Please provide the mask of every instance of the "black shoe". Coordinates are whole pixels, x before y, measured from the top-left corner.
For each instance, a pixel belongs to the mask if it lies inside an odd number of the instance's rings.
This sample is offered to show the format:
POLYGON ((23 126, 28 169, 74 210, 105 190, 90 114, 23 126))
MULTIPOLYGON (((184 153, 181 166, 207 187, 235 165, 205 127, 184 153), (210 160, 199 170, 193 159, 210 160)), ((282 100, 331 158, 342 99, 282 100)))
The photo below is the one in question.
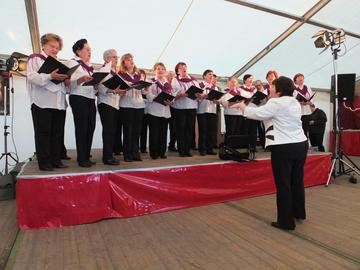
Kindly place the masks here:
POLYGON ((71 160, 71 157, 67 156, 68 155, 63 155, 62 157, 61 155, 61 160, 71 160))
POLYGON ((145 153, 144 154, 148 153, 147 150, 141 150, 141 153, 145 153))
POLYGON ((133 161, 144 161, 139 157, 135 157, 134 156, 133 161))
POLYGON ((160 158, 163 159, 167 159, 167 156, 165 155, 160 155, 160 158))
POLYGON ((120 163, 120 161, 118 159, 114 158, 109 158, 111 159, 103 160, 103 163, 106 165, 119 165, 120 163))
POLYGON ((179 153, 179 157, 187 157, 187 155, 182 153, 179 153))
POLYGON ((124 158, 124 161, 127 162, 133 162, 133 159, 129 158, 124 158))
POLYGON ((152 155, 151 158, 152 159, 154 160, 158 159, 158 156, 152 155))
POLYGON ((205 156, 206 155, 205 152, 201 151, 200 153, 199 151, 200 156, 205 156))
POLYGON ((52 166, 55 168, 67 168, 70 166, 63 164, 60 160, 60 162, 53 163, 52 166))
POLYGON ((78 162, 78 165, 81 167, 86 167, 84 168, 90 167, 93 165, 89 162, 91 161, 84 161, 82 162, 78 162))
POLYGON ((52 166, 48 165, 43 165, 45 166, 39 166, 39 170, 44 171, 53 171, 54 170, 52 166))
POLYGON ((211 150, 212 151, 207 151, 206 154, 209 155, 217 155, 217 153, 216 152, 211 150))
POLYGON ((176 152, 179 150, 177 148, 173 146, 169 146, 168 149, 170 152, 176 152))
POLYGON ((185 156, 188 157, 192 157, 192 154, 188 153, 186 153, 185 156))
POLYGON ((294 227, 285 227, 281 226, 278 222, 271 222, 271 226, 272 226, 279 229, 284 230, 293 230, 295 229, 295 225, 294 227))
POLYGON ((88 161, 91 165, 95 165, 96 163, 96 162, 89 159, 88 161))

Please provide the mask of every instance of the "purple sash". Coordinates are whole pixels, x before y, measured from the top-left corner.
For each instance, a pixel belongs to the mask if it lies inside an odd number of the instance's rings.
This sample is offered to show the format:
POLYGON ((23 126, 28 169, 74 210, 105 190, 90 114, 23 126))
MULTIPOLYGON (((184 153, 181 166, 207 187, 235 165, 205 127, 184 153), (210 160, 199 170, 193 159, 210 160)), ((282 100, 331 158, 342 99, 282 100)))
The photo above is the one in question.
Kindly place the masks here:
POLYGON ((79 60, 75 60, 85 69, 85 71, 86 69, 90 76, 94 71, 94 68, 91 66, 89 66, 80 59, 79 60))
POLYGON ((195 78, 191 76, 189 77, 191 78, 181 78, 178 76, 176 76, 176 77, 179 82, 188 83, 193 81, 197 81, 196 78, 195 78))
POLYGON ((248 92, 253 93, 256 89, 256 88, 252 86, 251 88, 248 88, 244 86, 241 86, 240 88, 248 92))
POLYGON ((240 91, 237 89, 229 90, 231 89, 225 89, 226 92, 234 96, 240 95, 240 91))
POLYGON ((134 76, 134 78, 132 78, 129 74, 121 72, 117 73, 119 74, 121 78, 129 82, 134 83, 135 83, 141 80, 141 75, 136 73, 134 76))
POLYGON ((306 96, 307 92, 308 94, 308 89, 306 85, 305 84, 301 90, 298 85, 295 90, 296 90, 301 94, 304 96, 306 96))
MULTIPOLYGON (((156 84, 157 88, 164 92, 169 93, 170 95, 172 88, 172 87, 170 83, 166 82, 165 83, 163 86, 158 80, 157 80, 153 78, 152 81, 156 84)), ((158 93, 160 92, 158 91, 157 91, 158 93)))
POLYGON ((32 54, 28 56, 28 60, 38 57, 45 61, 46 59, 47 58, 43 55, 38 53, 33 53, 35 54, 32 54))

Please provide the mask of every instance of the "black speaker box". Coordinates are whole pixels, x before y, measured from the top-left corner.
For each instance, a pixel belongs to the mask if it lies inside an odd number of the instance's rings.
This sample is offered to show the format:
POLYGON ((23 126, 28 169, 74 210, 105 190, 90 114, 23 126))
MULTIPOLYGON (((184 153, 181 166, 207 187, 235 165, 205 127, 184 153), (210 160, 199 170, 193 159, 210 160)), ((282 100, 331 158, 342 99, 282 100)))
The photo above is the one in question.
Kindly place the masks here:
MULTIPOLYGON (((337 82, 338 88, 338 95, 339 101, 353 101, 354 99, 355 85, 356 75, 355 73, 351 73, 349 74, 338 74, 337 82)), ((331 80, 331 102, 333 102, 334 95, 335 91, 335 84, 334 75, 332 75, 331 80)))

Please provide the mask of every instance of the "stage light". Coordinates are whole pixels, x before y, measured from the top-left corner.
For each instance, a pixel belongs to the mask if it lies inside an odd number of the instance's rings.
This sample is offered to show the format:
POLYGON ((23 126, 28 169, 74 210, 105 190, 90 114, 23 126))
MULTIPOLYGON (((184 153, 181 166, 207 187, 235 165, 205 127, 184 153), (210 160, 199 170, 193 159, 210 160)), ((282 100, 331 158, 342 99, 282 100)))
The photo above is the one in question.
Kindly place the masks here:
POLYGON ((340 44, 344 43, 345 39, 345 33, 343 29, 336 29, 332 31, 325 30, 321 30, 316 33, 311 37, 316 39, 314 42, 315 47, 318 48, 323 48, 327 49, 330 46, 340 45, 340 44))

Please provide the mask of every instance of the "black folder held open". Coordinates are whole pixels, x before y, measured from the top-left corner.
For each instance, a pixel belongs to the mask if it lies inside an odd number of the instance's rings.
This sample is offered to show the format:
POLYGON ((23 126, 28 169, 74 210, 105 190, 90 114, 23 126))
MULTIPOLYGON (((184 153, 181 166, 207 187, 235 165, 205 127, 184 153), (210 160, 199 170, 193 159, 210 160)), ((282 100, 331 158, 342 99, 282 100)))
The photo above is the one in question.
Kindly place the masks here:
MULTIPOLYGON (((54 58, 50 56, 48 56, 38 71, 38 73, 42 73, 49 74, 55 70, 58 69, 58 72, 56 73, 62 74, 66 74, 70 78, 71 76, 76 70, 79 66, 79 64, 74 66, 71 68, 68 67, 59 61, 54 58)), ((51 82, 58 84, 62 82, 63 81, 51 79, 51 82)))
POLYGON ((238 102, 244 100, 248 100, 248 98, 246 98, 240 95, 236 95, 232 97, 233 98, 228 99, 228 102, 238 102))
POLYGON ((251 99, 252 99, 252 103, 256 104, 254 105, 259 105, 263 99, 264 100, 266 97, 267 99, 267 95, 262 92, 258 91, 254 93, 251 99))
POLYGON ((188 96, 188 98, 195 100, 196 98, 195 94, 197 93, 201 94, 203 91, 204 90, 200 88, 193 85, 186 91, 186 93, 188 96))
POLYGON ((108 88, 113 90, 119 87, 120 89, 124 90, 128 90, 132 88, 134 88, 140 90, 147 87, 151 85, 152 83, 141 80, 133 84, 129 84, 118 75, 115 75, 101 84, 108 88))
POLYGON ((216 90, 210 90, 210 91, 207 96, 207 99, 211 101, 220 99, 220 98, 225 94, 221 92, 216 90))
POLYGON ((107 72, 96 72, 91 75, 91 76, 93 79, 84 83, 83 82, 83 86, 93 86, 100 83, 109 73, 107 72))
POLYGON ((307 98, 303 95, 299 93, 298 93, 295 98, 300 102, 308 102, 312 100, 312 99, 316 93, 315 93, 309 98, 307 98))
POLYGON ((165 106, 166 106, 165 102, 166 100, 170 101, 174 100, 175 97, 165 92, 160 92, 153 100, 153 102, 156 102, 161 104, 165 106))

